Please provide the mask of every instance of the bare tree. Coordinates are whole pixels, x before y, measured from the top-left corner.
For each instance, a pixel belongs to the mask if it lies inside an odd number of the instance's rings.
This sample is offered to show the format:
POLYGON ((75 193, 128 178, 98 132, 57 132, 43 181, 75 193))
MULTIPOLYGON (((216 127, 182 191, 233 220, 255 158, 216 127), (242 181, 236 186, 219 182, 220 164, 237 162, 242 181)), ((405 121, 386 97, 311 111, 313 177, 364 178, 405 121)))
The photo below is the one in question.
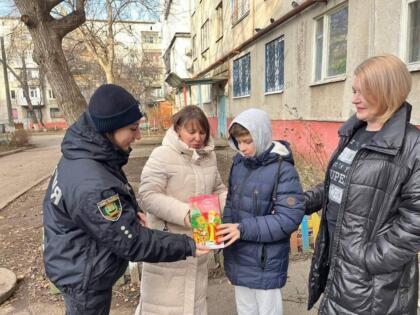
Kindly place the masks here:
POLYGON ((21 21, 27 26, 32 38, 34 49, 33 58, 40 68, 46 75, 53 92, 56 95, 60 109, 62 110, 67 123, 72 124, 86 107, 86 102, 69 69, 62 47, 62 39, 69 33, 77 28, 84 23, 86 18, 85 9, 85 0, 76 0, 72 1, 72 8, 69 14, 62 17, 58 17, 52 13, 52 10, 65 0, 14 0, 15 3, 21 15, 21 21))
POLYGON ((158 1, 154 0, 103 0, 103 4, 99 4, 92 1, 87 2, 86 10, 92 19, 88 21, 78 28, 78 34, 83 40, 83 44, 92 57, 99 64, 105 75, 107 83, 114 83, 118 80, 115 68, 117 60, 116 55, 116 47, 125 48, 123 43, 117 41, 117 34, 123 32, 127 35, 135 38, 136 34, 131 29, 129 24, 125 25, 123 21, 131 18, 130 14, 134 8, 138 11, 148 12, 151 15, 157 15, 158 1))

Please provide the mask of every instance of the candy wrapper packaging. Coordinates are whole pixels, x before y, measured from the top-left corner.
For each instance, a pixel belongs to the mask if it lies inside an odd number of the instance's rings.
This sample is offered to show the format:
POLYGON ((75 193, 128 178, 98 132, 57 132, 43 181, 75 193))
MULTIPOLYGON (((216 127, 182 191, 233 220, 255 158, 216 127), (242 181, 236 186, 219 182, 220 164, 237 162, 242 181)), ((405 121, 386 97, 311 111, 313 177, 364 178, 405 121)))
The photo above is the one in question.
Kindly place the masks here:
POLYGON ((224 247, 223 242, 218 242, 216 235, 216 226, 222 223, 220 212, 220 203, 217 195, 201 195, 189 198, 189 204, 191 211, 191 224, 193 231, 193 238, 197 244, 204 245, 211 249, 219 249, 224 247))

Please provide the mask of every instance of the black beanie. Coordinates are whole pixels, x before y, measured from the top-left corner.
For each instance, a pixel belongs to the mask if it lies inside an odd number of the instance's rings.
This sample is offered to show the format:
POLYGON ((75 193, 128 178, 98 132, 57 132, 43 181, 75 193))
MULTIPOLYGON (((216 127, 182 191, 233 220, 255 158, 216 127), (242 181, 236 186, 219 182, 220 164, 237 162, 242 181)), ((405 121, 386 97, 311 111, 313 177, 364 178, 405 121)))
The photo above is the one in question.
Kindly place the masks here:
POLYGON ((104 84, 97 89, 92 96, 89 102, 88 111, 98 131, 102 133, 110 132, 131 124, 139 120, 143 116, 140 111, 138 102, 128 91, 121 87, 113 84, 104 84))

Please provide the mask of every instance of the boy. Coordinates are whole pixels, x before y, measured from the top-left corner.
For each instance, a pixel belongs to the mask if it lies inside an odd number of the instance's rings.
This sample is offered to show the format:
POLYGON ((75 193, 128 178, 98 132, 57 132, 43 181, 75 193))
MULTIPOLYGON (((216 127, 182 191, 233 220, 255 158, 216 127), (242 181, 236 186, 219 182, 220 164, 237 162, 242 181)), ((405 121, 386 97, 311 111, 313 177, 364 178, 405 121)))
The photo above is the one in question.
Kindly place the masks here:
POLYGON ((282 314, 282 301, 280 289, 285 285, 287 275, 290 234, 297 229, 304 215, 304 206, 302 190, 298 175, 295 169, 291 151, 286 142, 273 142, 269 118, 267 113, 258 109, 249 109, 238 115, 233 121, 229 129, 229 144, 239 153, 234 157, 229 182, 229 189, 223 216, 223 224, 219 226, 217 234, 225 242, 224 263, 226 275, 234 286, 237 311, 239 315, 257 314, 261 315, 282 314))

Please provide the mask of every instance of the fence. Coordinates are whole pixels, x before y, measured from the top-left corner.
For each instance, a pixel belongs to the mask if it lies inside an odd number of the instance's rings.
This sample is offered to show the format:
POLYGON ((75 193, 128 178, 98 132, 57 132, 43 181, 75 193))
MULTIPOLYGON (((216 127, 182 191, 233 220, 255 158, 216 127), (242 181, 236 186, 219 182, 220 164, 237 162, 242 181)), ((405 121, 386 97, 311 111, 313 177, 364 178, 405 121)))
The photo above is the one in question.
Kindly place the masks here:
POLYGON ((291 254, 297 254, 301 252, 305 253, 310 251, 315 245, 316 238, 318 234, 320 222, 319 214, 315 213, 310 216, 305 215, 301 224, 298 230, 294 232, 291 236, 290 244, 291 248, 291 254))

